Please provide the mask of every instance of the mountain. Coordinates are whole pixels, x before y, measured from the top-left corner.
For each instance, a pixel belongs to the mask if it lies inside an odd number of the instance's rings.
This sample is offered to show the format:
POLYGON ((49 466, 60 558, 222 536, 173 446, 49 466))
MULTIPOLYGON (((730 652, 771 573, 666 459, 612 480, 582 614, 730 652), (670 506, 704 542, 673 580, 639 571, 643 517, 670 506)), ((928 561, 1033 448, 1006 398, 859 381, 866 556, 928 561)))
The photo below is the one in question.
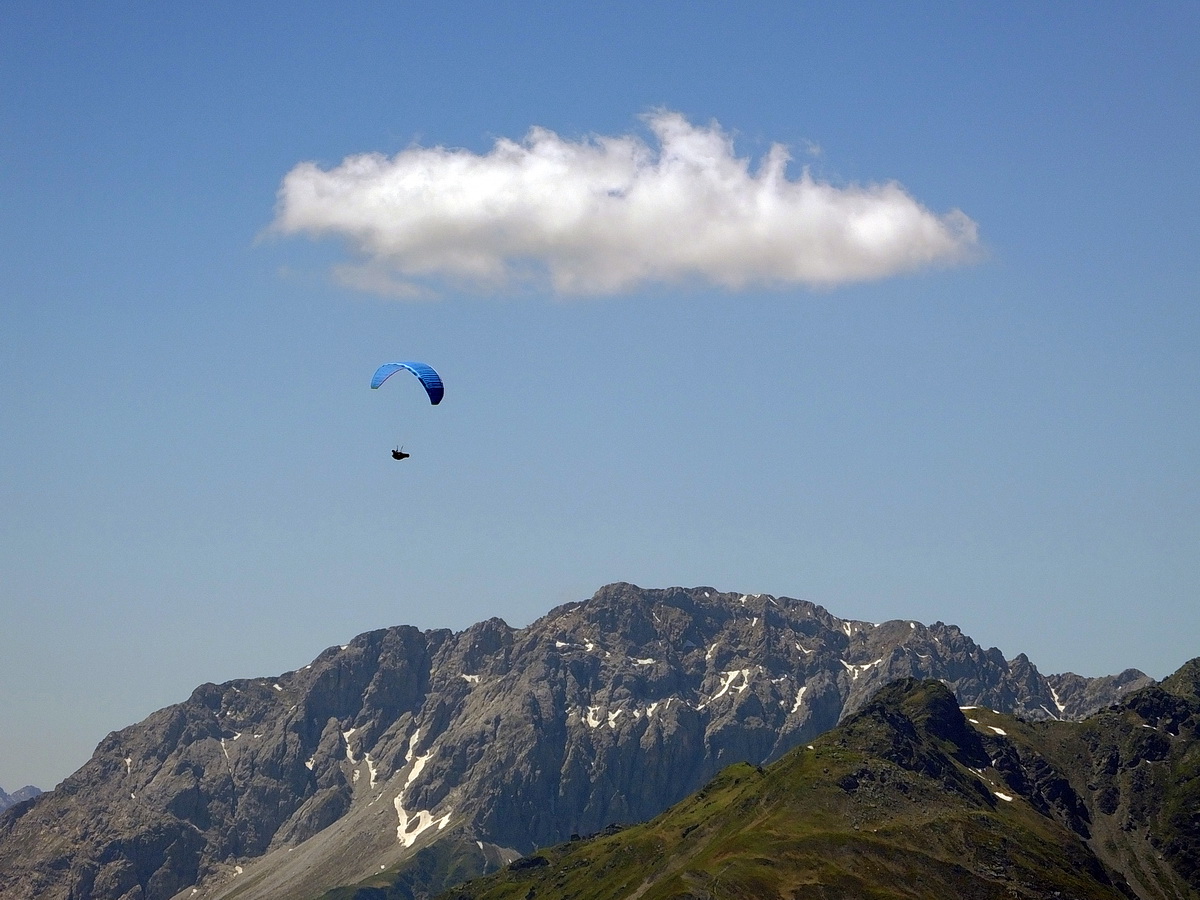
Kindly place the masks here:
POLYGON ((303 900, 383 871, 409 884, 418 897, 551 844, 619 822, 646 821, 693 792, 731 762, 765 764, 826 732, 896 678, 940 679, 967 705, 979 705, 1036 720, 1079 719, 1153 681, 1134 669, 1106 679, 1041 675, 1029 659, 982 649, 952 625, 896 621, 877 624, 840 619, 808 601, 718 592, 711 588, 648 590, 613 583, 586 601, 559 606, 523 630, 493 618, 458 633, 402 626, 370 632, 322 653, 306 667, 274 677, 202 685, 188 698, 102 740, 90 761, 50 793, 0 815, 0 899, 5 900, 165 900, 181 893, 193 900, 303 900))
MULTIPOLYGON (((939 681, 903 679, 881 689, 867 705, 833 730, 765 769, 742 763, 729 767, 703 789, 648 823, 557 846, 514 862, 503 871, 449 890, 442 900, 505 900, 530 897, 587 900, 741 897, 766 898, 1113 898, 1176 900, 1200 897, 1200 702, 1196 695, 1197 659, 1161 687, 1150 687, 1082 723, 1026 722, 983 709, 960 710, 952 693, 939 681)), ((362 889, 340 894, 346 900, 402 896, 362 889)))
POLYGON ((39 789, 31 785, 27 785, 12 794, 8 794, 0 787, 0 812, 2 812, 10 807, 26 800, 31 799, 42 793, 39 789))

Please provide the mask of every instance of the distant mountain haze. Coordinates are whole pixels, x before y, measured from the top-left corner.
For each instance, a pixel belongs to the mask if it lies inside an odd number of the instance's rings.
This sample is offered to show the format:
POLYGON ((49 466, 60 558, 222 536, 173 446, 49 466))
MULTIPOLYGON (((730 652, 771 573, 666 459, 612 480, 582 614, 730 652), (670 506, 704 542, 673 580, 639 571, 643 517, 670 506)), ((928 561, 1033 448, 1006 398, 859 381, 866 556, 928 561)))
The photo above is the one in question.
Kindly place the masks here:
POLYGON ((27 799, 31 799, 42 793, 40 789, 31 785, 27 785, 11 794, 5 792, 4 788, 0 788, 0 812, 27 799))
POLYGON ((620 582, 601 588, 591 599, 559 606, 522 630, 493 618, 457 632, 400 626, 364 633, 292 673, 199 686, 188 699, 104 738, 89 761, 53 791, 0 816, 0 900, 217 900, 302 900, 385 873, 414 897, 425 896, 545 847, 618 824, 649 820, 702 787, 731 763, 771 764, 860 711, 882 687, 898 679, 937 680, 964 706, 980 706, 1032 722, 1077 721, 1155 683, 1136 669, 1101 678, 1041 674, 1030 659, 980 647, 953 625, 902 620, 877 624, 841 619, 810 601, 722 592, 708 587, 649 590, 620 582))

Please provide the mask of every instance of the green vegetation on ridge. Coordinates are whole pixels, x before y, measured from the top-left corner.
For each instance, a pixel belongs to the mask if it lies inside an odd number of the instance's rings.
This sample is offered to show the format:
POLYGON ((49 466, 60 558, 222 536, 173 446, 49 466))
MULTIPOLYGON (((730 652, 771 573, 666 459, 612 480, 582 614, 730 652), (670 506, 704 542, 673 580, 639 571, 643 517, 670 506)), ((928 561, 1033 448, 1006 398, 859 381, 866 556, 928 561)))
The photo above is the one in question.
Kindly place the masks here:
POLYGON ((1200 897, 1197 872, 1200 826, 1197 729, 1200 719, 1194 676, 1147 689, 1083 723, 1026 723, 982 709, 960 711, 951 692, 938 682, 898 681, 882 690, 869 705, 833 731, 764 769, 740 763, 725 770, 705 788, 648 823, 551 848, 441 895, 444 900, 564 900, 768 898, 999 898, 1004 897, 1145 898, 1200 897))

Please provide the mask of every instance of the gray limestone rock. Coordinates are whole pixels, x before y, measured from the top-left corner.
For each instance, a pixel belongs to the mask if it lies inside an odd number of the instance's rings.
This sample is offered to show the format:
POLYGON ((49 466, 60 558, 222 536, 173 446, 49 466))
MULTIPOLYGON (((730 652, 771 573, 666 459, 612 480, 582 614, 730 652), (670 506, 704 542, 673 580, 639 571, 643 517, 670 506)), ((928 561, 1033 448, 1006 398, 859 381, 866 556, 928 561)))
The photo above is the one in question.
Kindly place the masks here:
POLYGON ((417 883, 434 890, 457 871, 474 873, 609 824, 649 819, 703 785, 721 768, 736 761, 766 762, 832 728, 895 678, 940 678, 960 701, 1030 718, 1079 718, 1151 681, 1133 670, 1105 679, 1042 675, 1023 655, 1008 663, 997 649, 983 650, 954 626, 898 621, 879 624, 842 620, 808 601, 718 592, 711 588, 649 590, 613 583, 586 601, 562 605, 522 630, 494 618, 458 632, 397 627, 366 633, 293 673, 198 687, 189 699, 104 738, 90 761, 54 791, 0 816, 0 899, 14 900, 166 900, 173 897, 296 900, 424 860, 417 883), (462 865, 422 852, 440 842, 456 850, 462 865))
POLYGON ((43 792, 39 789, 31 785, 28 785, 10 794, 5 792, 3 788, 0 788, 0 812, 1 812, 19 803, 32 799, 43 792))

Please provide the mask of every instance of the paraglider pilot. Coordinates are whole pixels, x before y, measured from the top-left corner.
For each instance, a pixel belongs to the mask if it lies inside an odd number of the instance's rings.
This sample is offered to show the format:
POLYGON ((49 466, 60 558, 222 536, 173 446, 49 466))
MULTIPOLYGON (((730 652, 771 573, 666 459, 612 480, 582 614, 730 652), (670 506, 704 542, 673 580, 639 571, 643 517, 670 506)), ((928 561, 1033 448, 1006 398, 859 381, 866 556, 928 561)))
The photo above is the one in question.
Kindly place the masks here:
MULTIPOLYGON (((416 375, 428 395, 431 405, 438 406, 444 395, 444 385, 438 373, 426 363, 413 361, 385 363, 376 370, 370 385, 372 389, 378 389, 391 375, 400 370, 406 370, 416 375)), ((408 458, 410 454, 404 453, 402 447, 398 447, 392 451, 392 459, 401 460, 408 458)))

